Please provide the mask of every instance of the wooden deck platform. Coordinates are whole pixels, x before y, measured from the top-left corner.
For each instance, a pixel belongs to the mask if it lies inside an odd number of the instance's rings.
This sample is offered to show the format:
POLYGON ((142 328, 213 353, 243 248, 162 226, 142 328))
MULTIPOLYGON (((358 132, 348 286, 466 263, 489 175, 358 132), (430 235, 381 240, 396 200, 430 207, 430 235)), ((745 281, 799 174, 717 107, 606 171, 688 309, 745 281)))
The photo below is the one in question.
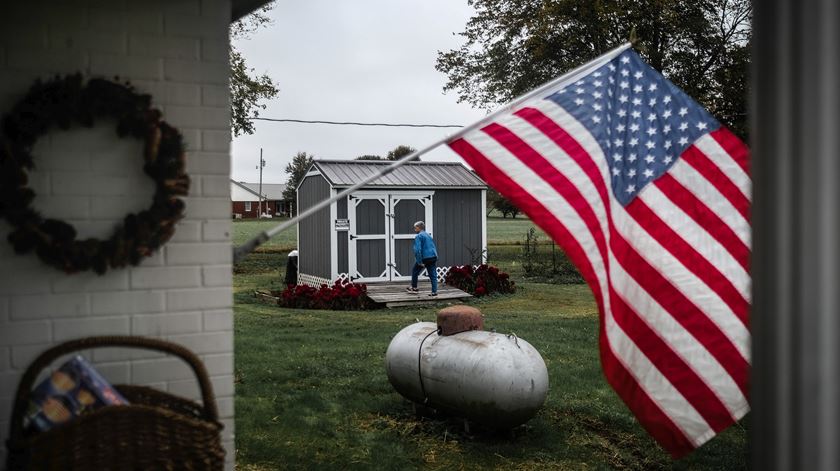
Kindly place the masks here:
POLYGON ((458 300, 472 297, 472 295, 453 287, 440 283, 438 285, 438 296, 434 297, 429 296, 431 289, 429 283, 420 283, 419 288, 420 292, 417 294, 408 293, 405 289, 409 284, 404 282, 402 283, 367 283, 367 293, 370 298, 376 302, 383 303, 388 307, 395 307, 430 304, 446 301, 458 300))

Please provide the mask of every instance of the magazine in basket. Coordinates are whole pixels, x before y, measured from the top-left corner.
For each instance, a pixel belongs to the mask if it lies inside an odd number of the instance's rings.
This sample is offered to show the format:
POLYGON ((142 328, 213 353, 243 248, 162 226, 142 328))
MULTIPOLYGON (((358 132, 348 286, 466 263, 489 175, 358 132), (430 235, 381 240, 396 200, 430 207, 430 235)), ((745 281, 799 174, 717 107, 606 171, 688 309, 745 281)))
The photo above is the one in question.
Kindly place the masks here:
POLYGON ((129 403, 112 385, 81 356, 77 355, 63 364, 32 391, 28 412, 24 423, 25 427, 39 431, 45 431, 85 413, 107 405, 123 405, 129 403))

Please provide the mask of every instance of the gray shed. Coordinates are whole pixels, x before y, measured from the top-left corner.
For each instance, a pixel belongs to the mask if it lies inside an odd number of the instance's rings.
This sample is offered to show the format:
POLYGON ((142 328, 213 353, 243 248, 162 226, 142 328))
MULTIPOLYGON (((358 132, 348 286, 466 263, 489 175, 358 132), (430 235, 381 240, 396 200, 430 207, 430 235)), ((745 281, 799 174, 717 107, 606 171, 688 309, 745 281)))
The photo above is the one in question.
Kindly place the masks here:
MULTIPOLYGON (((342 278, 363 282, 409 281, 414 261, 412 247, 414 237, 413 222, 423 220, 439 248, 438 278, 442 279, 450 267, 473 263, 473 257, 486 255, 486 184, 461 163, 418 162, 405 165, 311 216, 298 225, 299 283, 317 285, 342 278)), ((297 189, 298 209, 302 211, 332 196, 375 173, 392 162, 384 161, 343 161, 315 160, 297 189)))

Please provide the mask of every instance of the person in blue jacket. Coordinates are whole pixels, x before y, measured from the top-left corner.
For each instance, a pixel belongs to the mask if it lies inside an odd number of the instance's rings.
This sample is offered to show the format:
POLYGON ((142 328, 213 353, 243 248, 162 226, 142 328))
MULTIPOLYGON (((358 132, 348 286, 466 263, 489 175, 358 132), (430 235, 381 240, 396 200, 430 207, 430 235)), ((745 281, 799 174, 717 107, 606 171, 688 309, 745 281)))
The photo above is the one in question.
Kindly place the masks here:
POLYGON ((437 288, 436 265, 438 255, 435 243, 432 238, 425 230, 425 222, 419 221, 414 224, 414 230, 416 234, 414 241, 415 264, 412 270, 411 286, 405 289, 410 293, 416 294, 420 292, 417 287, 419 274, 426 269, 431 282, 431 292, 430 296, 437 296, 437 288))

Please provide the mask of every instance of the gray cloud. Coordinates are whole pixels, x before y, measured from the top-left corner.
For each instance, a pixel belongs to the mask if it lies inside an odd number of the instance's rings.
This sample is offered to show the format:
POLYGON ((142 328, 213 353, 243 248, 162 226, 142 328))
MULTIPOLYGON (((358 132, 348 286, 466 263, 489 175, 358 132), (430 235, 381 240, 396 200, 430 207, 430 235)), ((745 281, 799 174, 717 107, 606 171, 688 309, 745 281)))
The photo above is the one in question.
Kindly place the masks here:
MULTIPOLYGON (((316 120, 424 123, 441 124, 469 124, 481 118, 484 112, 456 102, 454 93, 442 94, 446 77, 434 69, 437 51, 459 47, 462 38, 452 33, 461 32, 472 11, 465 1, 443 0, 388 0, 341 1, 315 0, 303 2, 279 2, 271 13, 274 23, 236 44, 257 72, 269 74, 281 88, 278 97, 270 102, 260 116, 316 120)), ((350 159, 363 154, 383 155, 401 143, 420 148, 458 130, 367 127, 257 122, 255 135, 234 138, 232 174, 236 180, 257 181, 256 167, 261 146, 268 163, 264 175, 264 182, 283 182, 286 178, 283 169, 297 151, 305 151, 319 158, 350 159)), ((457 160, 458 156, 442 146, 426 156, 423 160, 457 160)))

